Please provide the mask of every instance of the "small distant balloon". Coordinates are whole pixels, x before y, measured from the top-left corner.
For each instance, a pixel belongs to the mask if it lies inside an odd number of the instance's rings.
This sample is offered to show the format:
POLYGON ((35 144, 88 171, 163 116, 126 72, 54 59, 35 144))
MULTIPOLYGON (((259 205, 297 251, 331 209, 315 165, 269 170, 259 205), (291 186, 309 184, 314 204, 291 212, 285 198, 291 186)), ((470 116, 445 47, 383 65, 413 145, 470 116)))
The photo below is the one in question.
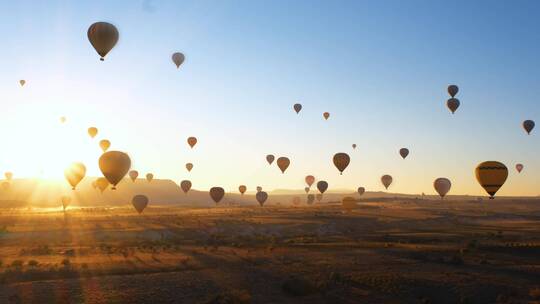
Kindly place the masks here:
POLYGON ((111 144, 109 140, 104 139, 99 142, 99 145, 103 152, 107 152, 107 151, 109 148, 111 144))
POLYGON ((149 200, 147 196, 143 195, 135 195, 132 199, 132 204, 133 206, 140 215, 147 206, 149 202, 149 200))
POLYGON ((256 193, 256 198, 261 207, 263 206, 266 201, 268 197, 268 194, 266 192, 262 191, 256 193))
POLYGON ((266 159, 270 166, 272 164, 275 158, 274 155, 269 154, 269 155, 266 156, 266 159))
POLYGON ((517 173, 521 173, 522 169, 523 171, 524 165, 522 164, 516 164, 516 166, 515 166, 517 171, 519 172, 517 173))
POLYGON ((490 199, 493 199, 497 191, 502 187, 506 180, 508 176, 508 170, 506 166, 502 163, 495 161, 488 161, 480 163, 476 168, 475 171, 476 178, 479 183, 490 196, 490 199))
POLYGON ((187 140, 189 146, 192 148, 196 145, 197 142, 197 138, 195 137, 189 137, 187 140))
POLYGON ((9 181, 6 181, 2 182, 2 188, 5 192, 6 191, 10 188, 11 184, 9 181))
POLYGON ((309 187, 305 187, 304 189, 307 195, 308 192, 309 194, 310 188, 309 187))
POLYGON ((193 164, 191 163, 186 163, 185 168, 186 166, 187 171, 190 172, 193 168, 193 164))
POLYGON ((457 109, 458 109, 460 105, 460 101, 456 98, 451 98, 447 100, 447 106, 449 110, 450 110, 453 115, 457 109))
POLYGON ((352 144, 352 148, 355 149, 356 149, 357 145, 356 144, 352 144))
POLYGON ((179 52, 176 52, 172 54, 172 60, 175 65, 176 65, 177 69, 178 69, 183 62, 184 62, 185 58, 184 54, 183 54, 179 52))
POLYGON ((67 207, 68 207, 71 202, 71 197, 67 196, 62 196, 61 200, 64 212, 67 207))
POLYGON ((315 195, 313 194, 308 194, 307 199, 307 203, 308 205, 312 205, 314 203, 315 199, 315 195))
POLYGON ((221 187, 212 187, 209 192, 210 196, 212 199, 216 204, 219 203, 224 196, 225 192, 223 188, 221 187))
POLYGON ((134 170, 130 170, 128 174, 130 178, 133 182, 135 182, 139 174, 138 171, 134 170))
POLYGON ((73 191, 74 190, 78 184, 84 177, 86 173, 86 168, 84 164, 80 163, 72 163, 66 170, 65 168, 64 174, 66 179, 72 187, 73 191))
POLYGON ((239 189, 239 191, 241 194, 242 195, 246 192, 247 188, 245 185, 240 185, 238 189, 239 189))
POLYGON ((522 124, 522 125, 524 129, 527 133, 529 136, 532 130, 533 130, 535 126, 535 122, 531 120, 525 120, 522 124))
POLYGON ((112 190, 116 190, 116 186, 124 177, 130 169, 131 165, 131 159, 126 153, 118 151, 108 151, 101 155, 99 159, 99 167, 103 175, 108 181, 112 186, 112 190))
POLYGON ((147 173, 146 175, 146 179, 149 183, 150 182, 153 180, 154 176, 152 173, 147 173))
POLYGON ((345 169, 346 169, 350 162, 350 158, 348 154, 344 153, 336 153, 333 157, 333 162, 335 166, 340 172, 341 175, 345 169))
POLYGON ((104 62, 104 58, 116 44, 119 38, 119 33, 115 26, 109 23, 105 22, 96 22, 89 27, 87 33, 88 38, 90 42, 96 51, 100 56, 100 60, 104 62))
POLYGON ((315 181, 315 177, 311 175, 307 175, 305 178, 305 182, 310 188, 315 181))
POLYGON ((261 192, 262 191, 262 187, 261 186, 257 186, 256 189, 257 192, 261 192))
POLYGON ((66 120, 66 117, 62 116, 61 118, 60 116, 60 121, 62 124, 66 122, 67 118, 66 120))
POLYGON ((187 192, 191 189, 192 185, 191 181, 187 180, 183 180, 183 182, 182 180, 180 184, 182 191, 183 189, 183 192, 187 194, 187 192))
POLYGON ((328 112, 324 112, 323 115, 324 119, 327 120, 328 120, 329 116, 330 118, 330 113, 328 112))
POLYGON ((399 153, 404 160, 409 154, 409 150, 406 148, 401 148, 399 151, 399 153))
POLYGON ((289 158, 285 157, 279 157, 277 160, 277 164, 282 173, 284 173, 287 168, 289 167, 290 163, 290 162, 289 158))
POLYGON ((9 172, 5 172, 4 175, 6 179, 6 180, 11 181, 13 176, 13 173, 8 171, 9 172))
POLYGON ((91 127, 87 129, 89 130, 87 131, 90 137, 93 138, 98 134, 98 129, 95 127, 91 127))
POLYGON ((381 181, 385 188, 388 189, 388 188, 391 184, 393 180, 392 176, 388 175, 384 175, 381 177, 381 181))
POLYGON ((25 85, 26 81, 24 80, 19 80, 19 82, 21 86, 21 87, 25 85))
POLYGON ((317 183, 317 188, 322 195, 328 188, 328 183, 326 181, 322 180, 317 183))
POLYGON ((457 85, 453 85, 453 84, 448 86, 447 90, 449 94, 452 98, 458 93, 459 89, 457 85))
POLYGON ((301 111, 302 107, 302 105, 298 103, 295 103, 293 107, 295 111, 297 114, 301 111))
POLYGON ((451 187, 451 182, 449 179, 445 178, 437 178, 434 182, 434 187, 437 192, 441 197, 442 199, 448 193, 451 187))
POLYGON ((321 201, 323 197, 323 194, 319 193, 320 194, 316 194, 316 198, 318 202, 322 202, 321 201))
POLYGON ((358 187, 357 191, 361 197, 365 192, 365 188, 363 187, 358 187))
POLYGON ((106 190, 109 185, 109 181, 105 178, 103 177, 99 177, 95 182, 97 187, 100 191, 102 193, 106 190))

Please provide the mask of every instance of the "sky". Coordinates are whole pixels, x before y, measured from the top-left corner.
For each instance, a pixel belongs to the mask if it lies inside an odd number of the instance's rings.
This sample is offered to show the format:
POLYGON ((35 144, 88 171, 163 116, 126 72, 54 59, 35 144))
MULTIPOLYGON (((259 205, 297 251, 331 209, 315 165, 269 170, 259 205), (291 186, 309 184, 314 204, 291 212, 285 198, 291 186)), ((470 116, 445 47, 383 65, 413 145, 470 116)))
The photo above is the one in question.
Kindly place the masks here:
POLYGON ((485 194, 474 178, 474 167, 484 160, 502 161, 510 170, 509 178, 498 195, 540 195, 540 170, 538 129, 528 137, 520 125, 525 118, 539 121, 540 71, 540 2, 534 1, 440 1, 129 1, 0 1, 2 47, 0 51, 0 77, 1 131, 0 171, 14 171, 14 178, 37 177, 62 179, 64 169, 75 160, 86 164, 89 176, 98 176, 99 139, 110 139, 111 149, 129 152, 134 168, 143 175, 151 171, 157 179, 191 180, 195 189, 205 190, 219 185, 234 192, 240 184, 266 189, 303 189, 306 174, 328 182, 331 190, 364 187, 369 191, 383 191, 380 177, 386 173, 395 177, 390 192, 434 194, 433 181, 440 176, 452 180, 451 194, 485 194), (96 21, 112 22, 119 30, 120 41, 102 63, 87 39, 87 28, 96 21), (458 84, 461 106, 453 116, 446 107, 448 84, 458 84), (352 162, 341 176, 332 163, 332 156, 339 151, 350 154, 352 162), (266 154, 290 157, 291 165, 283 175, 275 165, 266 164, 266 154), (178 70, 170 58, 176 50, 185 54, 186 60, 178 70), (199 141, 193 150, 188 147, 186 138, 195 135, 199 141), (94 140, 85 132, 90 125, 100 129, 94 140), (406 146, 411 154, 404 161, 397 152, 406 146), (291 107, 297 102, 304 106, 299 115, 291 107), (513 167, 520 162, 526 167, 519 175, 513 167), (189 174, 183 164, 193 162, 194 168, 189 174), (327 110, 331 116, 326 122, 321 115, 327 110), (20 78, 28 82, 21 88, 20 78))

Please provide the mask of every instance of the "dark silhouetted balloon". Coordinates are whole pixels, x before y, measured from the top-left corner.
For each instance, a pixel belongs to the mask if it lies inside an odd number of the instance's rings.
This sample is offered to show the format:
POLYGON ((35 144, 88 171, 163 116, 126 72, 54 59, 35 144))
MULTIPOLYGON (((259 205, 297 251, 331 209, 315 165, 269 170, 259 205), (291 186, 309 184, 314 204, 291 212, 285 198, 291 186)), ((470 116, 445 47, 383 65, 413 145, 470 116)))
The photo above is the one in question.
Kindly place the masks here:
POLYGON ((187 180, 182 180, 180 184, 181 188, 183 191, 183 192, 187 194, 187 192, 191 189, 192 185, 191 181, 187 180))
POLYGON ((258 192, 262 191, 262 187, 261 186, 257 186, 256 189, 257 193, 258 192))
POLYGON ((132 204, 133 206, 139 214, 143 212, 143 211, 147 206, 149 202, 149 200, 147 196, 143 195, 135 195, 132 199, 132 204))
POLYGON ((305 187, 304 189, 307 195, 308 192, 309 194, 310 188, 309 187, 305 187))
POLYGON ((197 142, 197 138, 195 137, 189 137, 187 140, 189 146, 192 148, 196 145, 197 142))
POLYGON ((327 120, 328 120, 329 116, 330 118, 330 113, 328 112, 324 112, 323 115, 324 119, 327 120))
POLYGON ((89 27, 87 34, 89 40, 92 45, 96 51, 100 56, 100 60, 103 61, 105 57, 109 52, 115 46, 118 41, 119 37, 119 33, 115 26, 109 23, 105 22, 96 22, 89 27))
POLYGON ((447 89, 447 90, 449 94, 452 98, 458 93, 459 89, 457 85, 449 85, 447 89))
POLYGON ((116 190, 116 185, 123 179, 130 169, 131 165, 131 159, 126 153, 118 151, 110 151, 103 153, 99 160, 99 167, 103 175, 109 182, 113 186, 111 190, 116 190))
POLYGON ((283 174, 288 167, 289 167, 290 163, 290 162, 289 158, 285 157, 279 157, 277 160, 277 164, 280 170, 281 170, 283 174))
POLYGON ((325 181, 322 180, 317 183, 317 188, 322 195, 328 188, 328 183, 325 181))
POLYGON ((295 103, 293 107, 295 111, 297 114, 301 111, 302 107, 302 105, 298 103, 295 103))
POLYGON ((357 191, 361 197, 365 192, 365 188, 363 187, 358 187, 357 191))
POLYGON ((307 203, 308 205, 312 205, 314 203, 315 199, 315 195, 313 194, 308 194, 307 199, 307 203))
POLYGON ((381 181, 385 188, 388 189, 388 188, 391 184, 393 180, 392 176, 388 175, 384 175, 381 177, 381 181))
POLYGON ((130 178, 133 182, 135 182, 139 174, 138 171, 134 170, 130 170, 132 171, 128 171, 130 172, 128 173, 130 178))
POLYGON ((535 126, 535 122, 531 120, 525 120, 522 124, 522 125, 524 129, 527 133, 529 136, 532 130, 533 130, 535 126))
POLYGON ((98 131, 98 129, 94 127, 89 127, 87 131, 90 137, 93 138, 97 135, 98 131))
POLYGON ((21 86, 21 87, 25 85, 26 81, 24 80, 19 80, 19 82, 21 86))
POLYGON ((187 171, 190 172, 193 168, 193 164, 191 163, 186 163, 185 168, 186 166, 187 171))
POLYGON ((521 171, 522 171, 524 167, 523 164, 516 164, 516 166, 515 166, 517 171, 519 172, 517 173, 521 173, 521 171))
POLYGON ((267 162, 271 165, 273 162, 275 158, 274 155, 273 155, 270 154, 266 156, 266 158, 267 162))
POLYGON ((239 187, 239 191, 241 194, 242 195, 246 192, 247 188, 245 185, 240 185, 239 187))
POLYGON ((447 100, 447 106, 449 110, 450 110, 453 115, 457 109, 458 109, 460 105, 460 101, 456 98, 451 98, 447 100))
POLYGON ((150 182, 153 180, 154 176, 152 173, 147 173, 146 176, 147 181, 150 182))
POLYGON ((72 163, 66 170, 65 168, 64 174, 66 179, 72 187, 74 191, 77 185, 84 177, 86 173, 86 168, 84 164, 80 163, 72 163))
POLYGON ((404 160, 409 154, 409 150, 406 148, 401 148, 399 151, 399 153, 404 160))
POLYGON ((344 153, 336 153, 333 157, 333 162, 336 167, 340 172, 341 175, 345 169, 346 169, 350 162, 350 158, 348 154, 344 153))
POLYGON ((224 197, 225 193, 224 189, 220 187, 212 187, 209 192, 210 196, 212 199, 216 204, 224 197))
POLYGON ((184 62, 185 58, 184 54, 183 54, 179 52, 176 52, 172 54, 172 60, 175 65, 176 65, 178 69, 180 65, 184 62))
POLYGON ((323 194, 316 194, 316 198, 319 203, 322 199, 323 197, 323 194))
POLYGON ((266 192, 262 191, 256 193, 256 198, 261 207, 263 206, 266 201, 268 197, 268 194, 266 192))
POLYGON ((356 149, 357 145, 356 144, 352 144, 352 148, 355 149, 356 149))
POLYGON ((479 183, 490 196, 490 199, 493 199, 496 193, 505 182, 508 176, 508 171, 507 167, 503 164, 499 162, 495 161, 488 161, 480 163, 476 168, 475 171, 476 178, 479 183))
POLYGON ((451 182, 449 179, 445 178, 437 178, 434 182, 434 187, 437 192, 441 197, 442 199, 450 190, 451 186, 451 182))

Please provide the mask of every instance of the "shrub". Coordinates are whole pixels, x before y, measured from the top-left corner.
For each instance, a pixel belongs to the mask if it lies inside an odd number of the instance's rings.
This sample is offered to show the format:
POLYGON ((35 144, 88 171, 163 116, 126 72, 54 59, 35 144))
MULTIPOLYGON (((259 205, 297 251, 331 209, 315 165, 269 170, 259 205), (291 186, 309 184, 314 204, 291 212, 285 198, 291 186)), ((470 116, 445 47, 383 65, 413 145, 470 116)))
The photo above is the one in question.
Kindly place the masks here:
POLYGON ((70 260, 66 258, 65 260, 64 258, 61 262, 61 264, 65 267, 69 267, 71 264, 70 260))
POLYGON ((31 267, 37 267, 39 264, 39 262, 35 260, 31 260, 27 262, 27 265, 31 267))
POLYGON ((23 266, 24 262, 21 260, 14 260, 11 264, 11 266, 17 268, 21 268, 23 266))

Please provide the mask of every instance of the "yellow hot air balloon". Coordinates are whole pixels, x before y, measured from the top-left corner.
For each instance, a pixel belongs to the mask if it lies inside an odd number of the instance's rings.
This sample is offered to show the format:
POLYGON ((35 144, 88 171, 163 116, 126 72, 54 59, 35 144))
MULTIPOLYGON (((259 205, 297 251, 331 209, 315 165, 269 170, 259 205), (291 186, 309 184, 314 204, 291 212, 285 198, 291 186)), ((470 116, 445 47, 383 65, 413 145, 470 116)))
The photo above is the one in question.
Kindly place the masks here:
POLYGON ((350 162, 350 158, 348 154, 344 153, 336 153, 333 157, 333 162, 336 167, 340 172, 341 175, 345 169, 346 169, 350 162))
POLYGON ((324 112, 323 115, 324 119, 327 120, 328 120, 328 119, 330 115, 330 113, 328 112, 324 112))
POLYGON ((460 101, 456 98, 451 98, 447 100, 447 106, 449 110, 450 110, 453 115, 457 109, 458 109, 460 105, 460 101))
POLYGON ((302 107, 302 105, 298 103, 297 103, 296 104, 295 103, 293 107, 294 111, 298 114, 301 111, 302 107))
POLYGON ((119 33, 115 26, 109 23, 105 22, 96 22, 89 27, 87 33, 88 38, 90 42, 96 51, 100 56, 100 60, 104 62, 104 58, 109 52, 115 46, 118 41, 119 37, 119 33))
POLYGON ((62 124, 66 122, 67 118, 66 120, 66 117, 62 116, 61 118, 60 116, 60 121, 62 124))
POLYGON ((19 80, 19 82, 21 86, 21 87, 25 85, 26 81, 24 80, 19 80))
POLYGON ((64 212, 67 207, 68 207, 71 202, 71 197, 67 196, 62 196, 61 200, 64 212))
POLYGON ((90 137, 93 138, 97 135, 98 131, 99 130, 95 127, 89 127, 87 131, 90 137))
POLYGON ((187 192, 191 189, 192 185, 191 181, 187 180, 182 180, 184 181, 181 181, 180 185, 183 191, 187 194, 187 192))
POLYGON ((13 173, 8 171, 9 172, 6 172, 4 173, 6 180, 11 181, 13 176, 13 173))
POLYGON ((448 193, 451 187, 451 182, 449 179, 445 178, 437 178, 434 182, 434 187, 437 192, 441 197, 441 199, 448 193))
POLYGON ((143 212, 143 211, 147 206, 149 202, 149 200, 147 196, 143 195, 135 195, 132 199, 132 204, 136 210, 139 214, 143 212))
POLYGON ((86 173, 86 167, 81 163, 72 163, 66 170, 65 168, 64 174, 66 179, 72 187, 74 191, 77 185, 84 177, 86 173))
POLYGON ((305 181, 308 186, 311 187, 312 185, 315 181, 315 177, 311 175, 309 175, 305 177, 305 181))
POLYGON ((152 173, 147 173, 146 176, 147 181, 150 182, 153 180, 154 176, 152 173))
POLYGON ((342 199, 342 207, 346 212, 350 212, 357 207, 356 199, 355 199, 352 197, 346 197, 342 199))
POLYGON ((365 192, 365 188, 363 187, 359 187, 357 190, 357 191, 361 197, 365 192))
POLYGON ((270 154, 266 156, 266 158, 267 162, 271 165, 273 162, 275 158, 274 155, 273 155, 270 154))
POLYGON ((192 148, 196 145, 197 142, 197 138, 195 137, 189 137, 187 140, 189 146, 192 148))
POLYGON ((283 174, 288 167, 289 167, 290 163, 290 162, 289 158, 285 157, 279 157, 277 160, 277 164, 283 174))
POLYGON ((109 140, 104 139, 99 142, 100 148, 101 148, 103 152, 107 152, 107 151, 109 148, 111 144, 109 140))
POLYGON ((240 185, 239 187, 239 191, 241 194, 242 195, 246 192, 247 188, 245 185, 240 185))
POLYGON ((381 181, 385 188, 388 189, 388 188, 391 184, 393 180, 392 176, 388 175, 384 175, 381 177, 381 181))
POLYGON ((184 62, 185 58, 184 54, 183 54, 179 52, 176 52, 172 54, 172 59, 173 63, 177 66, 177 70, 178 69, 180 65, 184 62))
POLYGON ((186 166, 187 171, 190 172, 192 170, 193 166, 193 164, 191 163, 186 163, 185 168, 186 166))
POLYGON ((225 192, 223 188, 219 187, 212 187, 209 192, 210 196, 216 204, 219 203, 224 196, 225 192))
POLYGON ((328 183, 325 181, 319 181, 317 184, 317 188, 322 195, 328 188, 328 183))
POLYGON ((507 167, 503 164, 499 162, 495 161, 487 161, 481 163, 476 167, 475 172, 476 178, 479 183, 485 190, 490 196, 490 199, 493 199, 496 193, 504 183, 508 176, 508 171, 507 167))
POLYGON ((137 172, 139 171, 134 170, 130 170, 128 174, 130 178, 133 182, 135 182, 137 178, 139 173, 137 172))
POLYGON ((103 193, 106 190, 109 185, 109 181, 105 178, 103 177, 100 177, 95 180, 97 188, 101 191, 99 192, 103 193))
POLYGON ((131 160, 127 154, 123 152, 117 151, 108 151, 103 154, 99 159, 99 167, 102 173, 109 183, 113 185, 112 190, 116 190, 116 185, 123 179, 130 169, 131 165, 131 160))
POLYGON ((399 151, 399 153, 404 160, 409 154, 409 150, 406 148, 401 148, 399 151))
POLYGON ((447 89, 447 90, 449 94, 452 98, 458 93, 459 89, 457 85, 449 85, 447 89))
POLYGON ((263 206, 266 201, 268 197, 268 194, 266 192, 262 191, 256 193, 256 199, 259 203, 261 207, 263 206))

